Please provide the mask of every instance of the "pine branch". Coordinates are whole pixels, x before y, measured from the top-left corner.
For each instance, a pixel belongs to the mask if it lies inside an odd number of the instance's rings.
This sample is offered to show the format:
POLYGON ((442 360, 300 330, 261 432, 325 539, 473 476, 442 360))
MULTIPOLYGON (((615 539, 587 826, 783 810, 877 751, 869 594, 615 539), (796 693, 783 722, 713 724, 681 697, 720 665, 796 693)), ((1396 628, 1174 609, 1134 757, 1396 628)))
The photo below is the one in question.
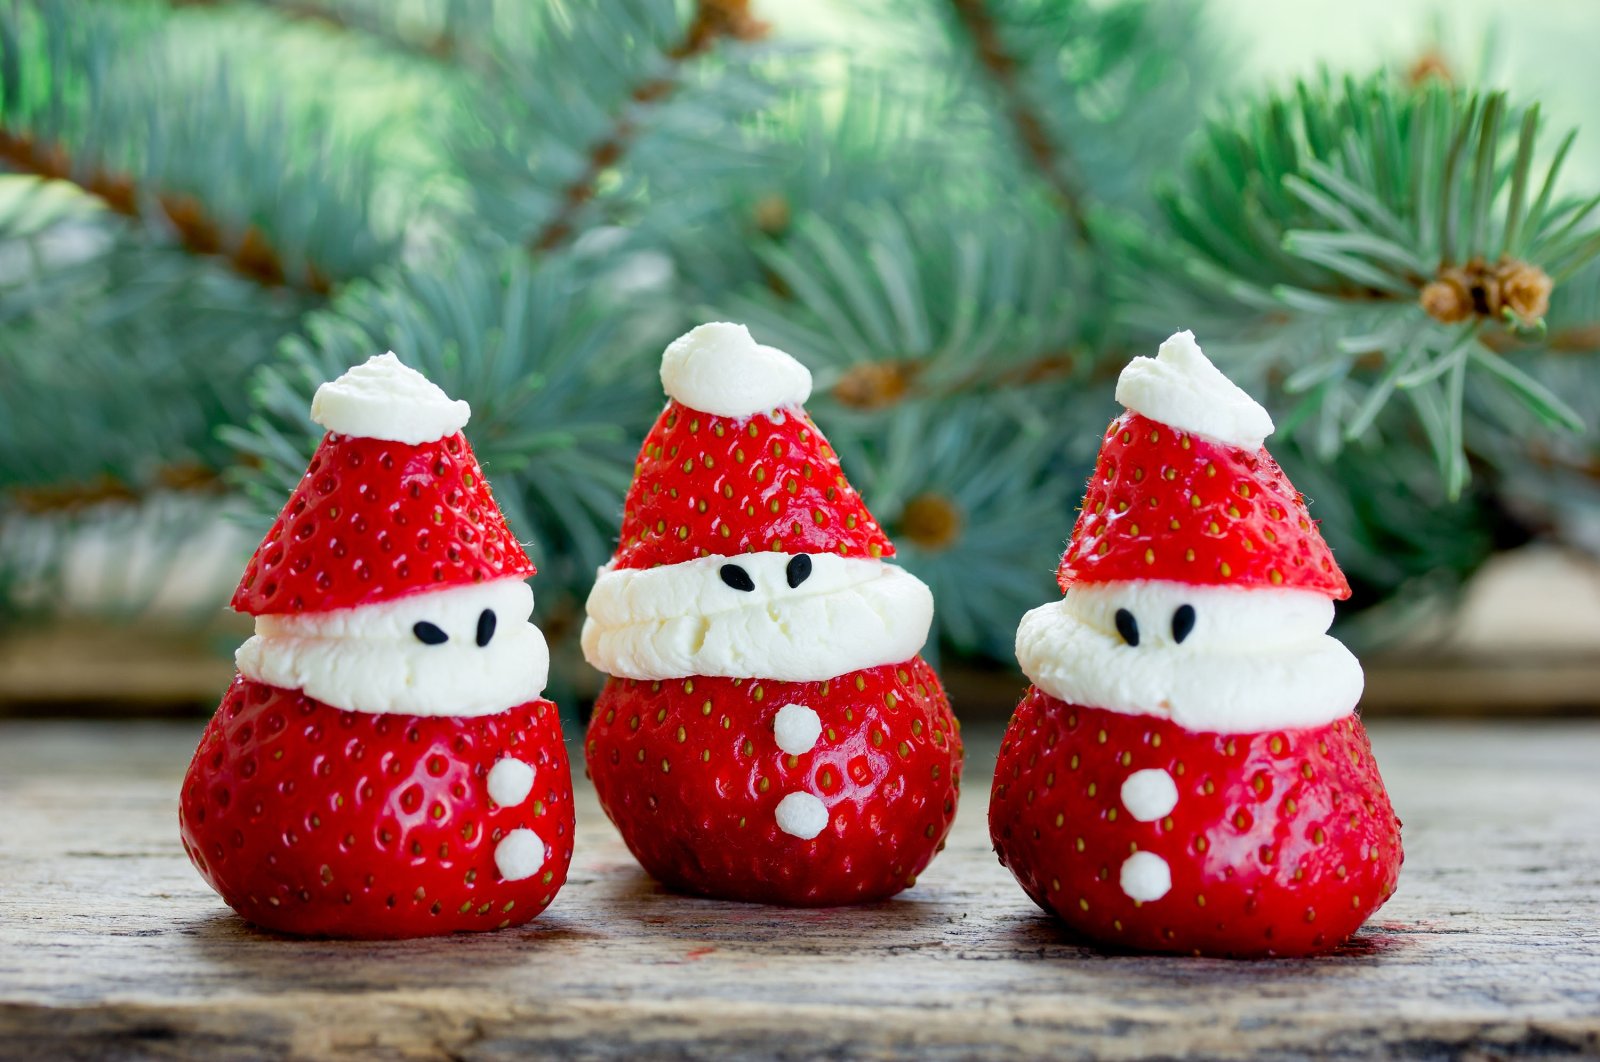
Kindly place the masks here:
POLYGON ((149 484, 135 483, 107 474, 85 481, 64 481, 41 485, 13 487, 5 492, 5 501, 14 502, 21 512, 37 515, 78 512, 110 503, 136 504, 159 494, 222 494, 223 480, 216 470, 194 463, 182 463, 157 468, 149 484))
POLYGON ((1024 152, 1050 187, 1067 217, 1078 240, 1086 248, 1093 248, 1096 241, 1088 219, 1087 197, 1069 146, 1051 137, 1043 119, 1019 83, 1016 62, 1006 50, 984 0, 949 0, 956 15, 970 37, 980 63, 992 79, 1005 104, 1006 112, 1024 152))
POLYGON ((1093 448, 1076 447, 1064 455, 1059 424, 1068 417, 1041 416, 1028 402, 998 402, 970 394, 954 400, 915 400, 901 404, 890 417, 819 408, 815 415, 857 486, 900 550, 896 560, 929 584, 941 605, 935 616, 936 635, 928 651, 943 647, 1004 660, 1011 651, 1017 616, 1050 595, 1053 572, 1048 559, 1059 552, 1069 513, 1093 462, 1093 448))
POLYGON ((1028 391, 1065 381, 1098 382, 1121 367, 1113 350, 1086 342, 1085 316, 1101 310, 1080 300, 1086 266, 1077 256, 1062 256, 1061 246, 1072 239, 1067 223, 1041 193, 1030 202, 1013 195, 1007 206, 1016 216, 997 215, 989 204, 959 207, 933 199, 904 214, 890 205, 854 206, 836 225, 810 216, 779 238, 756 243, 755 250, 773 282, 721 300, 707 312, 746 321, 770 341, 806 360, 836 403, 853 410, 884 410, 908 401, 1028 391))
MULTIPOLYGON (((698 0, 682 41, 666 53, 670 70, 635 87, 628 98, 632 104, 659 105, 671 96, 677 84, 673 69, 708 53, 720 38, 748 41, 760 39, 768 29, 748 12, 748 0, 698 0)), ((615 116, 610 130, 588 148, 588 168, 562 191, 560 208, 529 241, 529 249, 539 254, 551 251, 562 245, 574 234, 578 212, 596 195, 602 176, 622 160, 637 132, 634 116, 625 110, 615 116)))
POLYGON ((237 237, 229 236, 201 202, 192 195, 141 191, 135 181, 125 174, 109 173, 99 167, 76 165, 62 145, 45 146, 24 134, 13 134, 0 127, 0 164, 13 172, 70 182, 103 202, 111 211, 134 220, 149 221, 142 204, 153 199, 163 212, 156 223, 171 232, 179 245, 192 254, 221 258, 232 271, 266 288, 289 286, 321 297, 332 293, 332 281, 314 265, 307 264, 302 275, 287 276, 281 256, 260 229, 252 225, 237 237))
MULTIPOLYGON (((1381 76, 1365 81, 1309 83, 1211 123, 1203 146, 1186 162, 1181 185, 1163 197, 1178 254, 1150 273, 1150 312, 1169 318, 1174 305, 1187 306, 1188 320, 1221 338, 1214 348, 1231 362, 1271 379, 1295 405, 1281 423, 1312 434, 1311 449, 1330 461, 1344 445, 1368 434, 1392 399, 1409 402, 1453 498, 1462 496, 1471 470, 1469 435, 1491 422, 1508 424, 1527 413, 1548 427, 1580 431, 1585 420, 1563 396, 1499 353, 1529 355, 1550 348, 1543 321, 1558 285, 1600 254, 1600 231, 1584 223, 1600 199, 1555 198, 1557 179, 1571 136, 1538 168, 1538 108, 1515 109, 1503 93, 1473 94, 1430 79, 1419 87, 1381 76)), ((1592 312, 1559 337, 1564 344, 1582 344, 1592 312)))
POLYGON ((380 136, 337 124, 325 102, 279 93, 269 81, 284 56, 305 54, 305 44, 253 13, 238 16, 255 31, 250 50, 237 44, 225 19, 169 14, 150 6, 92 5, 95 17, 85 19, 81 4, 36 0, 31 5, 0 6, 0 122, 5 162, 22 172, 69 180, 153 234, 194 255, 221 259, 234 272, 259 286, 324 297, 338 281, 366 272, 396 250, 407 215, 378 223, 373 196, 383 178, 380 136), (273 174, 270 180, 241 179, 232 166, 273 174))
POLYGON ((271 12, 283 20, 310 23, 338 33, 364 38, 402 57, 445 66, 461 66, 482 72, 491 69, 496 38, 511 27, 522 28, 518 18, 531 22, 535 6, 519 0, 434 0, 408 4, 393 3, 389 0, 167 0, 174 7, 222 8, 230 5, 247 3, 271 12), (496 19, 497 13, 507 15, 508 19, 496 19))
MULTIPOLYGON (((380 19, 359 13, 347 5, 318 3, 314 0, 253 0, 284 17, 313 22, 338 31, 359 33, 371 37, 396 50, 430 60, 448 62, 461 59, 463 44, 454 33, 447 30, 416 35, 403 32, 380 19)), ((178 0, 182 5, 215 6, 224 0, 178 0)))

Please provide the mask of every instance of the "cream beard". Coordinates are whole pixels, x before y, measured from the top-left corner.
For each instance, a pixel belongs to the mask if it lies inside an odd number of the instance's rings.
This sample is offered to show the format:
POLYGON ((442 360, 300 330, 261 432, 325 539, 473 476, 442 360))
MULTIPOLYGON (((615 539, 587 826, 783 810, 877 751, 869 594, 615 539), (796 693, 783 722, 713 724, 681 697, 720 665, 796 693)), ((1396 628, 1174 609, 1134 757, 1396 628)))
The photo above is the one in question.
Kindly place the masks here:
POLYGON ((1352 713, 1364 683, 1359 663, 1342 644, 1325 633, 1333 619, 1333 601, 1313 592, 1280 589, 1201 587, 1164 580, 1075 585, 1064 599, 1030 611, 1019 626, 1015 651, 1024 672, 1041 690, 1065 702, 1169 718, 1189 730, 1230 733, 1322 725, 1352 713), (1125 608, 1137 623, 1139 645, 1130 646, 1116 628, 1116 610, 1125 608), (1193 608, 1193 627, 1180 644, 1173 635, 1173 616, 1183 604, 1193 608))
POLYGON ((809 574, 797 587, 788 585, 790 554, 758 553, 735 556, 712 556, 650 569, 603 568, 589 597, 581 644, 588 663, 611 676, 655 680, 701 675, 791 681, 819 681, 864 668, 910 660, 925 644, 933 614, 932 594, 924 584, 904 570, 881 561, 812 553, 809 574), (737 565, 748 577, 754 589, 736 590, 722 578, 723 566, 737 565))
POLYGON ((236 665, 245 677, 282 688, 297 689, 318 700, 348 711, 436 716, 472 716, 496 713, 540 697, 548 676, 548 650, 542 633, 528 620, 533 606, 532 590, 522 579, 503 579, 481 584, 421 593, 378 604, 321 613, 257 616, 255 634, 236 651, 236 665), (429 623, 447 638, 439 644, 424 644, 415 627, 429 623), (478 635, 485 611, 493 614, 493 635, 480 647, 478 635))

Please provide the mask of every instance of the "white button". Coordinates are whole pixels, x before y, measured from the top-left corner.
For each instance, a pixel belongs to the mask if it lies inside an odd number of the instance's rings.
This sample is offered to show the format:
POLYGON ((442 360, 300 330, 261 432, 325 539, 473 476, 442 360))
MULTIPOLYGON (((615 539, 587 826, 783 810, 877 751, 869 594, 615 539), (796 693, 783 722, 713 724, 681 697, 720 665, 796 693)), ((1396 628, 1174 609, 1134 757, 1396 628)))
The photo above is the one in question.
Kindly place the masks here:
POLYGON ((1143 769, 1130 774, 1121 787, 1121 801, 1132 817, 1141 822, 1151 822, 1170 814, 1178 801, 1178 792, 1175 783, 1167 771, 1160 769, 1143 769))
POLYGON ((499 760, 491 769, 487 778, 487 787, 490 798, 500 807, 512 807, 524 801, 531 791, 534 779, 533 768, 520 760, 510 757, 499 760))
POLYGON ((775 812, 777 824, 782 831, 796 837, 809 840, 814 838, 828 825, 829 815, 826 807, 819 798, 808 793, 797 792, 786 795, 779 803, 775 812))
POLYGON ((811 750, 815 745, 821 733, 821 723, 817 712, 803 705, 790 703, 781 707, 774 718, 774 735, 779 748, 786 753, 797 756, 811 750))
POLYGON ((541 869, 546 859, 546 849, 544 844, 531 829, 519 828, 511 831, 499 842, 495 850, 495 863, 502 877, 507 881, 516 881, 530 877, 541 869))
POLYGON ((1136 901, 1143 902, 1158 900, 1170 891, 1172 882, 1170 868, 1164 859, 1152 852, 1140 851, 1133 854, 1122 864, 1120 875, 1120 886, 1125 895, 1136 901))

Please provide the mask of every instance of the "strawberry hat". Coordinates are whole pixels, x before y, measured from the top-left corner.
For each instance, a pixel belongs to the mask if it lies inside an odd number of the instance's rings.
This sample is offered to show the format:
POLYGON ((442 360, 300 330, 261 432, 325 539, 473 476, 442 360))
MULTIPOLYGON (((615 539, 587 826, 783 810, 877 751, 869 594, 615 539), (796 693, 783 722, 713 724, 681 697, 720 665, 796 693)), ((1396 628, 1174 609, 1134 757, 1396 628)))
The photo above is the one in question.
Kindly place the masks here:
POLYGON ((299 484, 251 559, 230 604, 235 610, 253 615, 323 612, 390 601, 417 593, 534 574, 536 568, 510 530, 461 429, 471 415, 467 402, 453 401, 427 379, 389 353, 371 359, 317 389, 311 418, 328 429, 299 484))
POLYGON ((627 497, 614 568, 644 569, 707 557, 770 551, 793 554, 831 553, 850 558, 893 557, 895 549, 842 471, 837 455, 802 406, 810 395, 811 373, 783 351, 757 344, 743 325, 710 322, 694 329, 666 348, 660 374, 670 400, 644 442, 627 497))
POLYGON ((1063 592, 1075 585, 1140 580, 1166 580, 1197 585, 1308 590, 1336 599, 1349 598, 1350 589, 1300 494, 1262 444, 1274 428, 1267 412, 1215 368, 1186 330, 1165 341, 1156 358, 1135 358, 1120 377, 1116 397, 1128 410, 1107 429, 1076 525, 1057 571, 1063 592))

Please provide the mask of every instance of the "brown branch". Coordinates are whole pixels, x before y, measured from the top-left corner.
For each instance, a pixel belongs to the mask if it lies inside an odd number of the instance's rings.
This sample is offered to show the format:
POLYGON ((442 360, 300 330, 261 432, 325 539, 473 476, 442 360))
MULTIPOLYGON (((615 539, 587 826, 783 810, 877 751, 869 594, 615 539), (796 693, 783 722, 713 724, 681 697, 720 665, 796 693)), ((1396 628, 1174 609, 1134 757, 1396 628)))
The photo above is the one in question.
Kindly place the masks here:
MULTIPOLYGON (((259 4, 288 19, 313 22, 338 31, 359 33, 374 38, 395 49, 438 61, 450 61, 462 58, 463 46, 451 33, 444 32, 431 36, 406 36, 373 19, 353 19, 339 10, 308 0, 255 0, 259 4)), ((210 8, 223 6, 225 0, 170 0, 172 6, 210 8)))
MULTIPOLYGON (((584 205, 594 198, 603 175, 623 157, 637 132, 625 108, 606 135, 590 148, 588 165, 583 173, 564 189, 561 207, 529 242, 530 250, 537 252, 548 251, 564 243, 574 232, 578 213, 584 205)), ((767 26, 753 18, 748 9, 749 0, 699 0, 682 41, 665 55, 676 67, 707 53, 719 39, 756 40, 765 34, 767 26)), ((630 103, 656 105, 670 97, 677 86, 673 74, 669 73, 637 86, 630 95, 630 103)))
POLYGON ((1569 355, 1577 354, 1584 355, 1600 352, 1600 321, 1551 330, 1545 337, 1519 335, 1503 329, 1495 332, 1486 332, 1482 337, 1484 344, 1496 353, 1503 354, 1510 352, 1541 350, 1546 353, 1569 355))
POLYGON ((1018 81, 1016 61, 1005 49, 998 29, 983 0, 949 0, 956 15, 972 39, 980 63, 993 79, 1004 102, 1008 117, 1027 156, 1044 178, 1063 208, 1076 235, 1084 247, 1093 247, 1095 242, 1087 217, 1086 197, 1074 163, 1065 145, 1053 141, 1044 123, 1018 81))
MULTIPOLYGON (((924 383, 925 362, 913 359, 895 359, 866 362, 855 366, 843 373, 831 390, 833 398, 846 407, 865 410, 883 409, 907 399, 951 397, 982 389, 991 390, 1026 386, 1073 377, 1084 363, 1081 356, 1065 350, 1053 350, 996 372, 990 372, 981 367, 934 387, 924 383)), ((1088 383, 1102 383, 1116 376, 1127 359, 1109 354, 1094 360, 1089 370, 1088 383)))
POLYGON ((316 22, 337 30, 354 31, 377 38, 392 46, 436 60, 447 61, 458 57, 461 46, 452 34, 444 32, 431 36, 409 37, 393 31, 375 22, 352 21, 343 13, 306 0, 271 0, 265 5, 286 17, 316 22))
POLYGON ((85 481, 14 487, 4 493, 21 511, 33 514, 70 513, 110 503, 135 504, 155 493, 220 494, 223 490, 223 481, 216 471, 197 464, 185 463, 159 468, 149 486, 138 486, 107 474, 85 481))
POLYGON ((1570 472, 1588 479, 1600 481, 1600 455, 1591 455, 1586 458, 1576 459, 1555 452, 1543 444, 1535 443, 1528 446, 1527 455, 1532 463, 1542 468, 1559 472, 1570 472))
POLYGON ((1558 329, 1550 332, 1544 341, 1543 346, 1549 352, 1567 354, 1589 354, 1600 350, 1600 322, 1592 322, 1587 324, 1558 329))
MULTIPOLYGON (((192 195, 155 192, 153 197, 180 244, 191 254, 220 257, 235 272, 266 288, 287 286, 324 296, 333 288, 330 279, 314 266, 307 266, 303 276, 291 278, 286 273, 281 256, 257 227, 249 226, 238 237, 231 237, 192 195)), ((27 135, 0 130, 0 166, 44 178, 70 182, 104 202, 114 213, 136 219, 146 218, 137 186, 129 175, 75 166, 63 145, 42 143, 27 135)))

